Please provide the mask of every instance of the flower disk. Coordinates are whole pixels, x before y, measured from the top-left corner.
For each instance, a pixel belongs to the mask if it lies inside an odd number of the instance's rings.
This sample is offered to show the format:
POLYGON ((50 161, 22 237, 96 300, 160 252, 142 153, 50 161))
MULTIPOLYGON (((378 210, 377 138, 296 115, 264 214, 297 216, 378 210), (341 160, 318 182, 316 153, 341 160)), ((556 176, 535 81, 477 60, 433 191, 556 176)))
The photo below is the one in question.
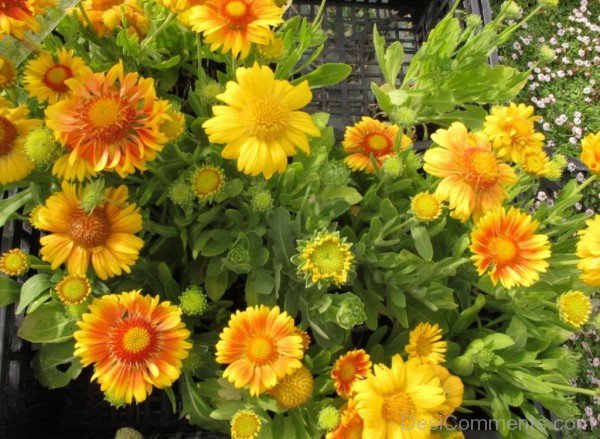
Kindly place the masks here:
POLYGON ((153 386, 159 388, 169 387, 179 377, 182 364, 192 346, 188 339, 190 335, 180 317, 180 310, 168 302, 161 302, 158 296, 141 295, 139 290, 126 293, 105 295, 93 302, 77 324, 80 329, 74 333, 75 343, 75 355, 80 358, 84 366, 94 364, 94 373, 92 380, 97 379, 103 392, 113 401, 123 401, 129 404, 134 398, 138 403, 145 400, 152 391, 153 386))
POLYGON ((83 275, 66 275, 55 287, 56 293, 61 302, 66 305, 76 305, 85 301, 92 291, 91 285, 88 279, 83 275))
POLYGON ((314 380, 310 371, 304 365, 278 381, 276 386, 267 392, 274 397, 280 406, 286 409, 291 409, 304 405, 313 394, 314 380))
POLYGON ((359 349, 348 352, 337 359, 333 367, 331 374, 336 391, 341 397, 348 399, 353 393, 353 387, 355 383, 367 376, 367 373, 370 371, 372 364, 370 357, 363 349, 359 349))
POLYGON ((442 203, 439 197, 435 194, 431 194, 426 191, 418 194, 411 200, 411 209, 416 218, 424 222, 430 222, 440 217, 442 210, 442 203))
POLYGON ((262 421, 254 411, 250 410, 239 410, 233 417, 231 421, 231 435, 232 439, 253 439, 257 437, 261 430, 262 425, 262 421))
POLYGON ((196 169, 193 174, 190 180, 191 186, 194 192, 199 199, 203 201, 210 201, 214 199, 223 188, 225 180, 225 176, 222 168, 206 165, 196 169))
POLYGON ((15 248, 6 252, 0 256, 0 272, 1 272, 9 276, 20 276, 26 273, 29 269, 30 265, 29 260, 26 253, 19 249, 15 248))
POLYGON ((447 342, 442 339, 442 330, 438 324, 431 325, 430 323, 420 323, 410 332, 409 339, 409 344, 405 346, 405 350, 408 354, 410 358, 415 358, 422 363, 432 363, 437 364, 445 361, 445 355, 447 348, 447 342))
POLYGON ((582 271, 581 279, 587 284, 591 286, 600 286, 600 214, 596 214, 594 218, 587 221, 587 227, 579 232, 580 239, 576 248, 576 253, 580 260, 577 267, 582 271))
POLYGON ((563 294, 557 299, 557 306, 561 320, 572 325, 577 328, 580 328, 587 323, 592 309, 590 298, 580 291, 570 291, 563 294))

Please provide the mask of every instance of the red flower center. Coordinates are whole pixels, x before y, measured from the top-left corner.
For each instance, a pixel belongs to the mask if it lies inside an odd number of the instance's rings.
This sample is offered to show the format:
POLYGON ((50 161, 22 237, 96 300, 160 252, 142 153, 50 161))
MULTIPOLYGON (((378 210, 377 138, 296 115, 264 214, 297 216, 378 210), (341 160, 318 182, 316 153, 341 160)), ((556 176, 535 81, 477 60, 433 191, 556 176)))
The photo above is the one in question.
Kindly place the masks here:
POLYGON ((377 157, 384 156, 390 154, 393 150, 393 145, 392 141, 388 137, 381 133, 375 132, 367 135, 364 140, 363 148, 367 153, 371 153, 377 157))
POLYGON ((16 139, 18 134, 15 125, 8 119, 6 117, 0 116, 0 157, 9 154, 12 150, 16 139))
POLYGON ((73 76, 72 70, 68 67, 63 65, 54 65, 46 71, 42 80, 44 84, 56 92, 60 93, 64 93, 68 91, 68 87, 65 83, 66 80, 72 78, 73 76))
POLYGON ((111 351, 121 362, 136 364, 147 361, 155 351, 158 344, 158 340, 156 328, 147 321, 141 317, 128 317, 117 325, 110 337, 111 351))
POLYGON ((103 143, 108 144, 116 143, 125 139, 130 132, 136 120, 136 109, 132 104, 117 94, 97 96, 86 102, 82 117, 85 125, 84 131, 90 136, 95 138, 103 143))
POLYGON ((97 208, 91 213, 87 213, 81 210, 77 211, 72 215, 68 230, 73 240, 78 244, 87 248, 93 248, 105 244, 110 234, 110 222, 105 212, 102 208, 97 208))
POLYGON ((355 366, 352 362, 345 362, 340 368, 339 377, 341 381, 348 382, 354 380, 355 376, 356 376, 357 370, 355 366))
POLYGON ((221 3, 220 12, 223 17, 228 23, 228 27, 233 30, 242 30, 246 29, 247 25, 255 19, 254 15, 252 11, 252 6, 247 4, 245 0, 231 0, 221 3))

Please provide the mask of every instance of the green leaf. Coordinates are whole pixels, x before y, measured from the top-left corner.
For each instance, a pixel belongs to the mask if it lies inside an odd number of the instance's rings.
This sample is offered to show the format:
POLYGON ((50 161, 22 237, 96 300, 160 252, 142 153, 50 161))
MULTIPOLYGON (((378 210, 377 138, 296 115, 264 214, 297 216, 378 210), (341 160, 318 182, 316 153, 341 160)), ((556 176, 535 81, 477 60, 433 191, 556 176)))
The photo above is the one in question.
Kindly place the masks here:
POLYGON ((215 276, 207 275, 205 279, 205 287, 207 295, 214 301, 218 300, 222 297, 228 287, 229 279, 228 271, 224 270, 215 276))
POLYGON ((164 293, 164 298, 174 302, 178 298, 180 291, 179 286, 172 276, 171 271, 166 263, 162 262, 158 264, 158 270, 157 274, 160 281, 162 285, 164 293))
POLYGON ((82 369, 82 366, 79 359, 73 354, 74 350, 74 340, 69 340, 65 342, 52 344, 42 344, 33 361, 33 369, 36 379, 45 387, 52 389, 60 388, 65 386, 72 380, 78 377, 82 369))
POLYGON ((269 219, 269 228, 266 235, 273 241, 272 247, 274 256, 283 267, 287 269, 291 266, 291 258, 296 252, 294 241, 293 225, 290 214, 285 208, 279 207, 273 211, 269 219))
POLYGON ((511 346, 515 344, 514 340, 506 334, 499 333, 495 333, 487 336, 483 339, 485 345, 488 349, 492 350, 500 350, 511 346))
POLYGON ((19 337, 34 343, 59 343, 67 340, 71 338, 76 328, 75 322, 72 318, 66 311, 65 307, 61 303, 53 302, 41 306, 34 312, 25 316, 18 331, 19 337))
POLYGON ((339 187, 330 189, 327 193, 328 198, 340 198, 346 201, 348 204, 353 205, 358 204, 362 199, 362 195, 355 188, 349 187, 339 187))
POLYGON ((4 275, 0 275, 0 306, 6 306, 15 303, 19 297, 20 293, 20 285, 14 280, 4 275))
POLYGON ((348 65, 343 63, 327 63, 320 66, 315 70, 294 80, 293 84, 297 85, 306 80, 309 84, 311 88, 316 88, 338 84, 347 78, 351 72, 352 68, 348 65))
POLYGON ((393 87, 395 83, 402 66, 404 59, 404 52, 402 44, 398 41, 395 41, 386 49, 384 57, 385 59, 383 72, 387 83, 393 87))
POLYGON ((43 293, 54 285, 49 274, 37 274, 28 279, 22 286, 19 303, 15 313, 19 314, 26 309, 27 306, 43 293))
POLYGON ((455 322, 451 330, 451 334, 454 335, 460 334, 469 328, 469 327, 476 319, 480 310, 482 309, 486 302, 485 296, 483 294, 479 294, 476 298, 474 304, 469 307, 462 312, 459 317, 455 322))
POLYGON ((249 273, 246 282, 245 288, 247 293, 252 295, 257 294, 267 295, 271 294, 275 286, 275 280, 270 270, 255 269, 249 273))
POLYGON ((32 199, 32 195, 30 189, 26 189, 16 193, 16 194, 9 197, 0 201, 0 227, 3 227, 10 217, 29 201, 32 199))
POLYGON ((413 226, 411 229, 411 234, 413 238, 416 250, 423 259, 430 262, 433 258, 433 248, 426 228, 421 226, 413 226))
POLYGON ((188 415, 189 422, 193 425, 210 426, 215 426, 217 430, 219 425, 218 423, 209 417, 213 410, 203 399, 201 389, 194 381, 192 377, 189 373, 183 373, 179 384, 183 407, 182 408, 182 416, 188 415))

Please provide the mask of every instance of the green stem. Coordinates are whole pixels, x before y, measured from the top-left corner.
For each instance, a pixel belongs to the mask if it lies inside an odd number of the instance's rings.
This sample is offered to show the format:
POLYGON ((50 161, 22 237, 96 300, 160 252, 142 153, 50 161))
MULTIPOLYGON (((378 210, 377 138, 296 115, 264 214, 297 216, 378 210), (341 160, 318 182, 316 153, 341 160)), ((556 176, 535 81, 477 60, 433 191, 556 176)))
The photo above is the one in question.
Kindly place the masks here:
POLYGON ((157 29, 142 42, 142 45, 147 45, 155 39, 169 24, 172 21, 176 14, 174 12, 170 12, 166 19, 165 20, 157 29))
POLYGON ((322 0, 314 20, 313 23, 313 28, 320 27, 321 25, 322 17, 325 9, 326 3, 327 0, 322 0))
POLYGON ((544 299, 540 300, 537 302, 546 305, 551 308, 556 308, 556 304, 547 300, 542 300, 544 299))
POLYGON ((199 34, 196 34, 196 38, 197 58, 197 79, 202 83, 204 83, 205 75, 204 68, 203 70, 202 63, 202 44, 201 39, 199 34))
POLYGON ((587 389, 555 383, 549 382, 548 385, 554 389, 572 393, 578 393, 587 395, 592 396, 598 396, 600 393, 600 389, 595 390, 587 389))
POLYGON ((575 191, 575 194, 577 194, 581 193, 584 189, 595 181, 597 177, 595 176, 597 175, 593 175, 586 180, 579 186, 577 188, 575 191))
POLYGON ((513 25, 507 27, 498 37, 499 41, 502 42, 510 36, 514 31, 520 27, 538 13, 543 7, 539 5, 523 19, 519 22, 513 25))

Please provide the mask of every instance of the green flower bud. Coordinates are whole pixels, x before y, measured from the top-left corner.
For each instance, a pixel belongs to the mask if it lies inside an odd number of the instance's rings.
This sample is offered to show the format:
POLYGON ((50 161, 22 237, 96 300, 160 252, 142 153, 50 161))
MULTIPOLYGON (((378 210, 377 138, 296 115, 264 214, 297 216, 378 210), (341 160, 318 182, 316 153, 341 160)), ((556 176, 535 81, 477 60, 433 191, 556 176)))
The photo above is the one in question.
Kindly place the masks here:
POLYGON ((340 420, 340 416, 339 412, 335 407, 331 406, 326 406, 319 412, 318 417, 318 428, 328 432, 334 430, 338 425, 340 420))
POLYGON ((220 94, 224 91, 223 86, 217 82, 211 80, 203 86, 200 90, 200 95, 202 99, 209 103, 216 102, 216 96, 220 94))
POLYGON ((185 372, 192 372, 198 369, 202 364, 202 359, 201 355, 197 352, 191 349, 188 356, 182 362, 182 370, 185 372))
POLYGON ((195 199, 195 194, 193 190, 189 185, 187 181, 183 179, 179 179, 169 187, 169 196, 173 203, 182 207, 186 207, 191 206, 195 199))
POLYGON ((384 161, 382 165, 382 171, 384 176, 394 178, 401 176, 405 170, 405 166, 403 162, 402 158, 396 155, 389 155, 384 161))
POLYGON ((56 142, 52 130, 44 126, 35 129, 29 133, 24 142, 24 148, 25 154, 29 160, 33 161, 37 166, 45 166, 52 163, 59 158, 63 151, 62 146, 56 142))
POLYGON ((357 325, 363 324, 367 317, 364 310, 364 305, 360 298, 351 294, 342 301, 336 314, 336 321, 339 326, 346 329, 350 329, 357 325))
POLYGON ((243 264, 249 262, 250 256, 248 249, 244 246, 238 245, 233 246, 228 253, 227 258, 231 263, 236 264, 243 264))
POLYGON ((553 62, 556 58, 556 56, 552 48, 551 48, 547 45, 542 45, 539 50, 539 59, 541 63, 547 64, 553 62))
POLYGON ((568 162, 567 158, 563 154, 559 154, 557 153, 555 154, 554 155, 552 161, 556 163, 561 169, 563 169, 567 166, 568 162))
POLYGON ((390 115, 390 119, 395 123, 403 127, 409 127, 414 126, 417 121, 417 113, 410 108, 406 107, 400 107, 392 111, 390 115))
POLYGON ((265 212, 271 209, 273 205, 273 198, 269 190, 256 190, 252 195, 251 202, 252 208, 258 212, 265 212))
POLYGON ((522 8, 513 0, 507 0, 502 4, 501 9, 504 13, 507 19, 515 19, 519 18, 522 14, 522 8))
POLYGON ((348 182, 350 174, 350 171, 346 165, 343 162, 335 161, 325 163, 321 169, 320 176, 322 181, 326 186, 337 187, 345 186, 348 182))
POLYGON ((101 178, 91 181, 84 187, 83 191, 83 195, 80 201, 80 208, 84 211, 88 213, 94 212, 92 211, 103 202, 105 198, 105 183, 104 179, 101 178))
POLYGON ((143 435, 141 433, 134 429, 129 427, 124 427, 117 430, 117 431, 115 435, 115 439, 143 439, 143 435))
POLYGON ((489 367, 494 357, 494 353, 490 351, 486 349, 482 350, 476 354, 474 359, 475 363, 479 365, 481 368, 485 369, 489 367))
POLYGON ((185 315, 194 316, 199 316, 204 313, 208 305, 207 297, 204 293, 202 288, 193 284, 185 290, 180 297, 180 308, 185 315))
POLYGON ((469 14, 466 18, 466 24, 468 28, 474 28, 476 29, 482 26, 482 21, 481 17, 477 14, 469 14))

